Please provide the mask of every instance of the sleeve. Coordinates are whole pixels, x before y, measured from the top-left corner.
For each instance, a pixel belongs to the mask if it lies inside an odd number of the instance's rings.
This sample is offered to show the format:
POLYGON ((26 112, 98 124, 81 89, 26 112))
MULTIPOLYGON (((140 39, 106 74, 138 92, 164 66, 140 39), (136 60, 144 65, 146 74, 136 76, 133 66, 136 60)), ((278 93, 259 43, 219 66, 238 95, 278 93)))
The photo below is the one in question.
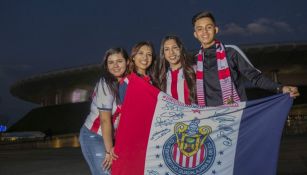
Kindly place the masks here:
POLYGON ((228 45, 228 47, 230 47, 232 51, 231 56, 231 60, 235 62, 236 67, 239 73, 241 74, 251 82, 254 86, 259 88, 276 92, 279 87, 281 87, 281 85, 264 76, 264 74, 253 66, 250 61, 241 49, 240 49, 236 46, 232 45, 228 45))
POLYGON ((114 103, 114 98, 112 94, 112 93, 107 85, 103 79, 99 79, 101 80, 96 84, 96 86, 94 90, 94 94, 92 103, 95 103, 98 109, 98 110, 103 111, 112 111, 113 101, 114 103))
POLYGON ((128 77, 125 77, 121 83, 120 81, 119 88, 119 94, 120 102, 123 103, 124 101, 124 97, 125 99, 126 92, 128 85, 129 81, 128 77))

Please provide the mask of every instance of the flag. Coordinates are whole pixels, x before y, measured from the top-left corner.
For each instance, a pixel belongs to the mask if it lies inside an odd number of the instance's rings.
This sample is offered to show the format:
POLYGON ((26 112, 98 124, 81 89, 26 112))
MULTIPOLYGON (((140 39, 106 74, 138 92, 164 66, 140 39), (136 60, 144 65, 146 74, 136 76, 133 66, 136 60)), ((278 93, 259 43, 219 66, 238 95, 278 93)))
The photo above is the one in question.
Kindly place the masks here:
POLYGON ((125 99, 122 108, 122 114, 117 132, 115 144, 115 153, 120 157, 112 163, 112 175, 169 175, 173 174, 184 175, 216 174, 221 175, 251 175, 255 174, 268 175, 275 175, 277 166, 280 141, 285 120, 292 104, 292 99, 286 94, 277 95, 257 100, 237 103, 229 106, 211 107, 188 106, 161 92, 134 74, 129 77, 129 83, 125 99))

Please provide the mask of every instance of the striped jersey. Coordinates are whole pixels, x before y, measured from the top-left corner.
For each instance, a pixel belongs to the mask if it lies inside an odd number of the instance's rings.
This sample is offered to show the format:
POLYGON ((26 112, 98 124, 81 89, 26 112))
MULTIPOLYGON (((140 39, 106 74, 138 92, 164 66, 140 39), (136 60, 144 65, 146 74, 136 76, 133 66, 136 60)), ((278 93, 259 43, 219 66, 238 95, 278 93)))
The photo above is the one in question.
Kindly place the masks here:
POLYGON ((184 77, 183 70, 182 68, 178 69, 173 71, 171 70, 168 71, 166 76, 167 82, 166 89, 166 93, 170 95, 177 100, 186 104, 191 104, 191 102, 189 98, 189 89, 186 81, 184 77))
POLYGON ((103 79, 100 79, 97 83, 94 89, 92 96, 92 100, 90 110, 90 112, 87 117, 84 124, 88 129, 97 134, 102 135, 101 131, 100 122, 99 111, 112 111, 112 113, 114 113, 116 109, 116 101, 107 85, 103 79))

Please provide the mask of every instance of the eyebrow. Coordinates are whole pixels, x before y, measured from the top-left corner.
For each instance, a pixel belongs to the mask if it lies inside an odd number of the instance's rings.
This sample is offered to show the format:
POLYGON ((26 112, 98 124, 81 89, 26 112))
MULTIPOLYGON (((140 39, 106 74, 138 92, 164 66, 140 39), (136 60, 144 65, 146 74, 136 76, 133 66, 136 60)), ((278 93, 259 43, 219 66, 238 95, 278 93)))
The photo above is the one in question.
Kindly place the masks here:
MULTIPOLYGON (((205 25, 204 27, 208 26, 215 26, 215 24, 209 24, 205 25)), ((196 28, 201 28, 204 26, 201 25, 197 26, 194 27, 196 28)))

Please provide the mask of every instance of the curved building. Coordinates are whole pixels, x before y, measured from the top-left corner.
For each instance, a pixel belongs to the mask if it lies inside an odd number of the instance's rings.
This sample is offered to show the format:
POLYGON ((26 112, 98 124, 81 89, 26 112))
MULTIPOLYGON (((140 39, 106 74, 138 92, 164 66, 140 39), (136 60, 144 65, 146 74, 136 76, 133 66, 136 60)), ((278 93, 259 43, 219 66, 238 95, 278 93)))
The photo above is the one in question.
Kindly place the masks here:
MULTIPOLYGON (((56 133, 78 132, 89 109, 89 99, 95 83, 99 79, 100 73, 100 65, 98 64, 50 72, 32 77, 16 82, 11 88, 11 92, 15 97, 41 105, 42 107, 34 109, 16 124, 9 129, 10 131, 25 130, 35 130, 44 131, 51 128, 56 133)), ((285 43, 281 44, 275 44, 243 45, 241 47, 254 66, 263 72, 266 76, 270 77, 275 81, 281 82, 282 84, 298 86, 301 94, 305 94, 307 90, 307 43, 285 43)), ((307 133, 307 112, 306 108, 307 102, 307 97, 302 95, 295 101, 295 105, 289 116, 286 132, 290 134, 307 133), (294 131, 295 129, 291 128, 298 119, 300 118, 302 125, 298 132, 294 131)), ((253 99, 269 95, 270 92, 249 87, 246 92, 250 99, 253 99)))

